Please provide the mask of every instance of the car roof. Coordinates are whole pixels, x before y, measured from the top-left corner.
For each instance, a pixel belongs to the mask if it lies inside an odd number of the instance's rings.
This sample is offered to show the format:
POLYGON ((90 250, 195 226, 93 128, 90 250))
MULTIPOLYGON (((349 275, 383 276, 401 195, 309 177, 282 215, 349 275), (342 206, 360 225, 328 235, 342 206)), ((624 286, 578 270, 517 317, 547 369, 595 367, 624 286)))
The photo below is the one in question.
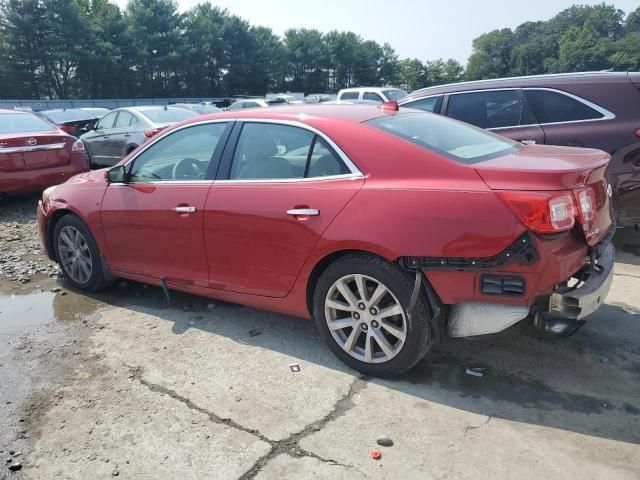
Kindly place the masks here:
POLYGON ((380 108, 380 104, 355 104, 327 105, 323 103, 317 104, 298 104, 294 105, 284 104, 275 108, 236 110, 210 114, 186 120, 180 123, 198 122, 207 119, 256 119, 293 121, 310 124, 322 120, 338 120, 357 123, 361 123, 378 117, 398 113, 391 110, 384 110, 380 108))
POLYGON ((542 87, 567 85, 579 83, 593 83, 605 80, 609 82, 629 82, 629 74, 625 72, 594 71, 596 72, 586 72, 551 74, 501 78, 470 81, 447 84, 415 90, 401 100, 401 104, 411 99, 434 95, 462 91, 479 90, 499 88, 542 87))
POLYGON ((352 87, 348 88, 340 89, 339 93, 342 92, 353 92, 358 91, 356 92, 366 91, 379 92, 389 90, 401 90, 400 88, 394 87, 352 87))
POLYGON ((24 111, 11 109, 0 109, 0 113, 5 114, 33 114, 33 112, 24 111))
POLYGON ((116 111, 127 110, 141 112, 156 110, 166 109, 173 108, 182 108, 182 107, 171 105, 149 105, 147 106, 138 106, 122 107, 111 111, 116 111))

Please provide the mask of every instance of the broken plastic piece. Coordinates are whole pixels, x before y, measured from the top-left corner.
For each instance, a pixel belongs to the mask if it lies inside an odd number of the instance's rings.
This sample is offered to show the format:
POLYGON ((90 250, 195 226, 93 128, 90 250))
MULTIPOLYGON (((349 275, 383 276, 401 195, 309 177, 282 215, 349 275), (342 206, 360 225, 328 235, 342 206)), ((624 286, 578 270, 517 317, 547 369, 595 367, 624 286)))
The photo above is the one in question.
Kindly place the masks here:
POLYGON ((466 367, 465 372, 466 374, 477 377, 483 377, 485 368, 477 367, 466 367))
POLYGON ((380 450, 374 449, 375 450, 371 450, 370 455, 372 459, 377 460, 381 459, 382 455, 382 453, 380 450))
POLYGON ((300 367, 299 364, 295 363, 291 364, 289 366, 290 370, 295 373, 300 371, 300 367))
POLYGON ((640 312, 631 308, 623 307, 622 310, 626 313, 630 315, 640 315, 640 312))

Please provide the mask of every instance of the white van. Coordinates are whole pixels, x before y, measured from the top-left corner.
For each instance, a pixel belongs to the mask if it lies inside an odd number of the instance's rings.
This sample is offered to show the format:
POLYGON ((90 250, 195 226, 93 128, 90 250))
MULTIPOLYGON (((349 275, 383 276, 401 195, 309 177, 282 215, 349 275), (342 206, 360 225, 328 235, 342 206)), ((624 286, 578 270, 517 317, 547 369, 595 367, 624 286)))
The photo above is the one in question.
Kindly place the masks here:
POLYGON ((359 87, 357 88, 350 88, 342 89, 338 92, 337 99, 338 101, 351 100, 364 100, 373 101, 380 103, 392 100, 399 100, 408 95, 404 90, 390 87, 359 87))

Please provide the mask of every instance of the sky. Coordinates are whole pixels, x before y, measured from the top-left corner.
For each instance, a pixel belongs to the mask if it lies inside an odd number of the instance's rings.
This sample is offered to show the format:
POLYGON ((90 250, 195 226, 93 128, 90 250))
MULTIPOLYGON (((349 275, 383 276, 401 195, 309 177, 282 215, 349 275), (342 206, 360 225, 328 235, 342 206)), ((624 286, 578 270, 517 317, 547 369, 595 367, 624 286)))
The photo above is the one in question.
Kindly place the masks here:
MULTIPOLYGON (((354 31, 366 40, 374 40, 382 44, 388 42, 401 57, 417 58, 423 61, 439 58, 453 58, 465 64, 471 52, 473 39, 483 33, 499 28, 513 28, 526 21, 546 20, 574 4, 599 4, 601 0, 377 0, 211 0, 213 4, 226 9, 255 25, 271 27, 275 34, 282 35, 288 28, 314 28, 324 33, 331 30, 354 31)), ((627 14, 639 6, 638 0, 608 0, 607 4, 613 4, 627 14)), ((195 4, 202 3, 207 0, 177 0, 180 10, 185 11, 195 4)), ((126 6, 127 0, 114 0, 121 7, 126 6)))

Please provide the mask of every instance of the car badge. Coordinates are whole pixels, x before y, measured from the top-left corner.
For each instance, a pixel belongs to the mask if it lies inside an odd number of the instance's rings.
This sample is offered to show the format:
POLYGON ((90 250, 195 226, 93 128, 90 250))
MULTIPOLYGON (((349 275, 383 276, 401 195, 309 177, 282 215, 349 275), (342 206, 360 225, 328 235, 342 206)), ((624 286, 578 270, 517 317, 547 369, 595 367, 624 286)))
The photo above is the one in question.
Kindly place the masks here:
POLYGON ((28 145, 33 146, 37 144, 37 139, 33 137, 32 137, 28 139, 27 142, 28 145))

